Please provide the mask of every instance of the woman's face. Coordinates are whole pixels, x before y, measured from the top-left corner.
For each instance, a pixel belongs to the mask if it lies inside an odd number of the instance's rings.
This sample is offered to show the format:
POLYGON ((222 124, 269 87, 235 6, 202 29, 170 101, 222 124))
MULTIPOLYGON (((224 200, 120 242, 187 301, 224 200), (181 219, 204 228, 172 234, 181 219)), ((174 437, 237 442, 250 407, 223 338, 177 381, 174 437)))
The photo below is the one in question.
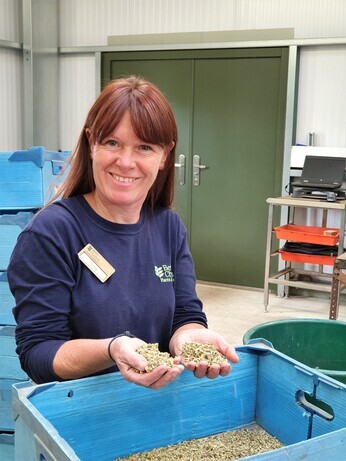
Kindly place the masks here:
POLYGON ((165 161, 167 153, 173 146, 168 149, 158 145, 149 144, 142 141, 134 134, 129 115, 127 111, 113 133, 99 144, 91 144, 91 156, 93 164, 93 171, 95 186, 94 196, 99 204, 113 214, 121 210, 122 214, 126 213, 135 214, 139 217, 140 210, 147 195, 157 176, 159 170, 164 168, 165 161))

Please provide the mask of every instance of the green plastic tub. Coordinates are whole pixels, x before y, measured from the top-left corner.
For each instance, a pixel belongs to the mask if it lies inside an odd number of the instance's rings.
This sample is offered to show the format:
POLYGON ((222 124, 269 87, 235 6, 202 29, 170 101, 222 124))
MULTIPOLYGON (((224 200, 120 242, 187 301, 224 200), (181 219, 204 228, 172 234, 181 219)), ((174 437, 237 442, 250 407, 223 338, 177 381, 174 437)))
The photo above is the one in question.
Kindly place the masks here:
POLYGON ((346 323, 333 320, 305 319, 293 319, 291 320, 280 320, 257 325, 246 332, 243 338, 243 343, 246 344, 252 339, 262 338, 267 340, 272 344, 275 349, 300 362, 310 367, 317 369, 321 372, 341 382, 346 384, 346 323))

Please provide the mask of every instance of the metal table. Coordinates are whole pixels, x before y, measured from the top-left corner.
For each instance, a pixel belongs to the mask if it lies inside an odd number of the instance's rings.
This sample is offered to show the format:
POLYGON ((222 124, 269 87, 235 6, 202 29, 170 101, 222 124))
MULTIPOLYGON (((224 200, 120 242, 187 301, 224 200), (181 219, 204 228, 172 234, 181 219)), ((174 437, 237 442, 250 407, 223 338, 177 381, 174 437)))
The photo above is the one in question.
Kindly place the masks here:
MULTIPOLYGON (((340 215, 340 236, 344 236, 345 230, 346 200, 334 202, 330 202, 323 200, 299 198, 294 198, 290 196, 285 197, 271 198, 266 199, 269 206, 265 265, 264 296, 264 302, 265 310, 267 310, 269 295, 269 284, 275 284, 287 287, 285 294, 288 295, 288 287, 294 287, 331 293, 331 301, 330 318, 336 319, 338 311, 340 284, 340 280, 333 274, 329 274, 319 271, 319 272, 293 268, 290 262, 285 261, 285 267, 270 275, 270 258, 279 253, 276 251, 272 251, 274 206, 287 207, 288 214, 287 223, 294 223, 294 212, 296 208, 314 208, 323 210, 323 220, 321 228, 325 226, 326 218, 326 214, 330 211, 337 211, 340 215), (324 283, 296 280, 292 280, 293 274, 299 274, 316 275, 322 278, 329 279, 331 283, 324 283)), ((340 265, 344 264, 343 268, 346 268, 346 258, 338 259, 340 255, 344 253, 344 238, 340 237, 338 247, 338 256, 335 260, 334 269, 338 271, 338 275, 340 278, 340 265)), ((346 285, 346 276, 343 280, 346 285)))

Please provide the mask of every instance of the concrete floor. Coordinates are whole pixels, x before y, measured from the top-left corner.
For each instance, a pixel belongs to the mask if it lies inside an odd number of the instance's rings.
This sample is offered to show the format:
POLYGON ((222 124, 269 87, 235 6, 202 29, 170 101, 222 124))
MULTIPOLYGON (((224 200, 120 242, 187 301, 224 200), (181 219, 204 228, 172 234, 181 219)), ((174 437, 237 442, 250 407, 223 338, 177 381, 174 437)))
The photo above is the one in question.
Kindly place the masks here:
MULTIPOLYGON (((238 288, 203 283, 199 282, 197 285, 197 292, 203 303, 205 311, 208 317, 209 328, 214 330, 223 335, 228 342, 235 346, 242 344, 242 339, 245 332, 252 327, 259 324, 281 319, 304 318, 329 319, 329 298, 303 297, 295 296, 284 298, 271 294, 269 298, 269 303, 267 312, 264 311, 263 299, 263 292, 258 290, 249 290, 238 288)), ((346 305, 340 303, 338 320, 346 322, 346 305)))

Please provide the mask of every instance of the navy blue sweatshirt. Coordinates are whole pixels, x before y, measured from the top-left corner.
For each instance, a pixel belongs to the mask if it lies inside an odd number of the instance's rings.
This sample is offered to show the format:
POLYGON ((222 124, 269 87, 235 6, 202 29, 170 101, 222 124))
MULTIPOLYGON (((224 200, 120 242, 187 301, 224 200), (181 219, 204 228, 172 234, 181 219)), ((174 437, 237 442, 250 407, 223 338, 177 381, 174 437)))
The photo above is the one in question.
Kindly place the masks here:
MULTIPOLYGON (((55 375, 52 365, 55 354, 62 344, 71 339, 83 338, 96 339, 111 337, 128 330, 134 335, 148 343, 159 343, 160 351, 168 351, 169 340, 176 329, 185 324, 193 322, 207 326, 207 320, 195 290, 195 274, 192 258, 188 247, 185 227, 176 213, 169 209, 158 208, 153 213, 142 210, 139 222, 131 225, 113 223, 104 219, 94 212, 82 195, 56 202, 38 213, 20 235, 12 255, 8 269, 8 280, 16 302, 13 312, 17 322, 16 333, 17 349, 22 367, 35 382, 40 383, 61 379, 55 375), (77 253, 90 243, 115 269, 115 273, 103 283, 81 262, 77 253)), ((102 373, 116 371, 117 367, 112 367, 102 373)))

